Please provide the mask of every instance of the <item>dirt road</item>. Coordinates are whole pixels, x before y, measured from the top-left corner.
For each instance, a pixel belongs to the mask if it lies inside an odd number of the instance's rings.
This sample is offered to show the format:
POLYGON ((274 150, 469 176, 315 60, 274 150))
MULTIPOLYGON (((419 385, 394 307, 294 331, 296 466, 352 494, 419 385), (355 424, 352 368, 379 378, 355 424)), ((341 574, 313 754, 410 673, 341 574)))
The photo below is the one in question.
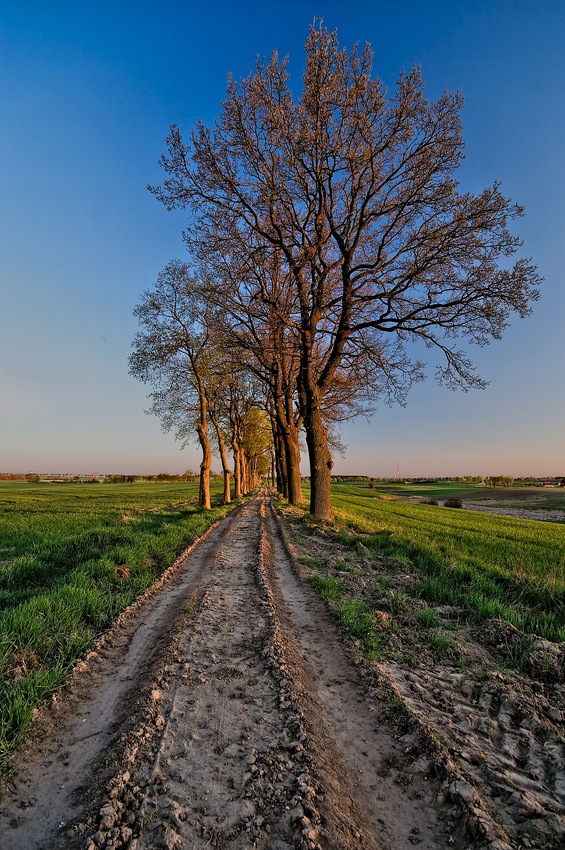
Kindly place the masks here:
POLYGON ((3 850, 54 850, 58 848, 168 848, 252 848, 384 848, 470 846, 462 823, 446 820, 436 802, 441 789, 428 771, 414 770, 409 784, 401 783, 391 765, 410 757, 414 737, 390 721, 390 706, 384 704, 373 683, 355 667, 318 598, 294 575, 266 490, 215 526, 171 568, 160 584, 129 611, 73 675, 70 685, 38 719, 30 745, 19 757, 16 773, 4 791, 0 806, 0 845, 3 850))

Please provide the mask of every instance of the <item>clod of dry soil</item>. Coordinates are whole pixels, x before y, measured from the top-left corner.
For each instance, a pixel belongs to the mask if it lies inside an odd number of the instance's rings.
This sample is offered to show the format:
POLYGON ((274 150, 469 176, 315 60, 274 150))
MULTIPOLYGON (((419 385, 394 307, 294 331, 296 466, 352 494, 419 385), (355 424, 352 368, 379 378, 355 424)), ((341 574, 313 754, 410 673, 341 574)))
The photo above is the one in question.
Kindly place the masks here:
MULTIPOLYGON (((157 587, 129 610, 74 674, 69 686, 38 719, 29 746, 17 755, 15 776, 4 787, 0 807, 0 848, 10 850, 196 848, 287 850, 291 848, 389 849, 419 846, 423 849, 518 846, 515 835, 534 842, 543 822, 549 840, 563 820, 563 743, 554 725, 542 718, 542 707, 506 698, 504 676, 470 691, 465 676, 438 668, 406 670, 392 657, 377 676, 344 646, 324 607, 295 571, 266 490, 215 526, 175 564, 157 587), (529 839, 506 822, 514 810, 536 825, 529 839), (494 724, 487 743, 478 726, 480 716, 494 724), (500 800, 504 816, 497 820, 496 808, 500 800)), ((320 535, 309 542, 315 548, 329 545, 320 535)))

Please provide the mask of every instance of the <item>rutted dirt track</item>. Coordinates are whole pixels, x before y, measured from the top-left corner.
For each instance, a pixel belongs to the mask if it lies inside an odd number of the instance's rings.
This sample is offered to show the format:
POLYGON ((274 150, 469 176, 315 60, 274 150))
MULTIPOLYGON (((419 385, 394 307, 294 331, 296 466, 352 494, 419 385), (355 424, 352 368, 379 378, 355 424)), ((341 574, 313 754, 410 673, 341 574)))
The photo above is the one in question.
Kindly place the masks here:
POLYGON ((466 801, 466 787, 442 771, 437 748, 416 726, 401 729, 373 679, 355 665, 329 620, 323 605, 295 575, 266 490, 218 524, 181 558, 159 584, 126 614, 73 675, 69 688, 38 718, 31 743, 18 759, 18 771, 5 789, 0 805, 0 847, 4 850, 54 850, 58 848, 144 849, 264 848, 274 850, 293 848, 427 848, 495 846, 484 838, 466 801))

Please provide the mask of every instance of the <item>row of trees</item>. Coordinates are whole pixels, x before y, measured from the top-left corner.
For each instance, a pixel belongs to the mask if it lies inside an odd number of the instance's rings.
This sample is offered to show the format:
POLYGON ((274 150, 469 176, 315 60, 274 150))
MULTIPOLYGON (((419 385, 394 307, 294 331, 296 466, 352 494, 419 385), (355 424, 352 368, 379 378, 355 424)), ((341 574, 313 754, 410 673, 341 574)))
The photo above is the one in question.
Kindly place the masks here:
POLYGON ((210 477, 212 457, 211 431, 214 435, 224 480, 224 503, 231 500, 231 471, 228 461, 227 444, 231 446, 234 464, 234 490, 236 499, 253 489, 270 467, 272 455, 272 434, 260 387, 221 331, 219 311, 206 299, 202 281, 194 277, 188 264, 173 260, 161 273, 153 290, 145 292, 135 311, 140 325, 130 357, 130 373, 153 386, 150 411, 160 417, 163 429, 172 432, 184 444, 197 437, 202 453, 200 468, 200 505, 210 508, 210 477))
POLYGON ((298 96, 290 88, 288 63, 275 53, 240 82, 229 81, 226 99, 214 127, 198 124, 187 141, 174 125, 161 161, 166 175, 162 185, 150 189, 167 209, 186 209, 190 220, 184 235, 191 263, 171 262, 136 311, 142 325, 130 363, 133 374, 154 384, 152 410, 184 440, 195 428, 203 451, 202 470, 208 469, 207 427, 215 427, 221 458, 223 449, 215 421, 229 421, 237 470, 244 418, 251 412, 272 434, 278 485, 292 503, 301 501, 299 433, 304 430, 310 468, 312 514, 331 519, 330 480, 336 427, 343 419, 371 411, 377 399, 404 403, 410 386, 424 377, 420 349, 437 352, 437 379, 455 389, 485 385, 457 341, 461 336, 480 346, 500 337, 512 313, 527 316, 540 279, 529 260, 508 261, 520 244, 507 225, 523 212, 493 185, 477 195, 460 191, 454 175, 463 157, 459 94, 446 92, 435 102, 426 101, 418 68, 400 76, 395 92, 388 98, 383 82, 373 77, 371 49, 340 50, 336 34, 313 22, 306 44, 306 68, 298 96))

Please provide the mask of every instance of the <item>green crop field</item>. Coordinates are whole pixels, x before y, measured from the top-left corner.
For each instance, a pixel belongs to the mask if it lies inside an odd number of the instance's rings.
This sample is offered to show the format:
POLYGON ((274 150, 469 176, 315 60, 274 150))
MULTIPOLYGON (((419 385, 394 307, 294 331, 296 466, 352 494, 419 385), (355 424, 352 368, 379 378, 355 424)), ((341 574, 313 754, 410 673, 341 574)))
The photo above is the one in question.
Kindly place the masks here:
MULTIPOLYGON (((435 499, 444 499, 450 497, 462 497, 485 493, 485 486, 469 485, 451 482, 425 483, 416 483, 412 484, 392 482, 374 482, 375 493, 403 497, 417 496, 435 499)), ((346 484, 340 485, 332 484, 332 492, 337 486, 357 487, 364 492, 369 489, 366 483, 360 484, 346 484)))
POLYGON ((406 483, 374 481, 371 488, 366 482, 358 483, 331 484, 334 492, 336 487, 348 487, 347 492, 353 493, 357 487, 358 494, 369 496, 373 490, 373 495, 388 496, 403 498, 416 497, 422 499, 444 500, 451 497, 459 498, 466 502, 485 503, 500 507, 511 507, 523 510, 565 510, 565 487, 554 487, 518 486, 490 488, 483 485, 467 484, 448 481, 440 481, 436 483, 406 483))
MULTIPOLYGON (((0 482, 0 765, 26 732, 34 708, 60 685, 79 655, 110 625, 114 618, 161 574, 189 544, 228 509, 218 506, 206 513, 195 506, 199 485, 182 483, 128 484, 29 484, 25 482, 0 482)), ((219 496, 221 485, 215 485, 219 496)))
POLYGON ((565 526, 561 523, 541 522, 428 505, 382 499, 378 492, 362 485, 332 485, 332 499, 344 542, 360 541, 376 554, 411 563, 418 571, 420 580, 415 590, 420 596, 438 603, 457 604, 478 620, 498 617, 508 621, 526 633, 533 633, 554 641, 565 641, 565 526))

